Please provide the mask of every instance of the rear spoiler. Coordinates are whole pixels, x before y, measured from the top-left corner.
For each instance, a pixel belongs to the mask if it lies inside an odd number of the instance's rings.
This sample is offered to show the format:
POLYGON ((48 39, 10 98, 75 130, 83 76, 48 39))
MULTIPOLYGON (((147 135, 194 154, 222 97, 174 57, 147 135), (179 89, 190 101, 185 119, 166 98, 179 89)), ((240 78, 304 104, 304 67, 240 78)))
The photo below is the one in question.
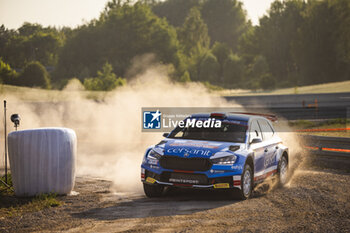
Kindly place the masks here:
POLYGON ((276 122, 278 119, 276 115, 271 114, 259 113, 243 112, 231 112, 229 113, 237 114, 252 115, 260 116, 264 117, 273 122, 276 122))

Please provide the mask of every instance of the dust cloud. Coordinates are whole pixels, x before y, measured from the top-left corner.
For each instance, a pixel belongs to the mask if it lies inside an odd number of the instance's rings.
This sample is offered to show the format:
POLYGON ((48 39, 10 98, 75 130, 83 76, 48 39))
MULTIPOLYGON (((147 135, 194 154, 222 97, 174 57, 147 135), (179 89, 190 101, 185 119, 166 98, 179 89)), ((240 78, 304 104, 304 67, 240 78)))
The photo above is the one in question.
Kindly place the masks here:
MULTIPOLYGON (((73 81, 63 90, 54 95, 48 96, 43 94, 41 100, 32 102, 24 100, 15 95, 7 94, 1 98, 8 101, 8 114, 19 113, 22 118, 20 129, 25 129, 41 127, 67 127, 76 130, 78 140, 77 175, 97 177, 113 181, 113 187, 114 191, 141 192, 140 171, 140 165, 145 151, 148 146, 158 143, 162 138, 161 133, 141 133, 141 107, 240 107, 233 102, 227 102, 222 98, 211 94, 203 85, 196 83, 180 84, 171 82, 168 77, 169 67, 161 65, 151 65, 142 59, 134 61, 134 65, 128 73, 135 77, 127 85, 105 95, 102 101, 97 101, 82 94, 82 88, 78 81, 73 81), (147 63, 147 68, 142 66, 147 63)), ((295 142, 287 138, 288 142, 295 142)), ((9 129, 13 130, 8 122, 9 129)))
MULTIPOLYGON (((145 151, 148 146, 158 143, 162 138, 161 133, 141 133, 141 107, 225 107, 236 106, 232 103, 228 103, 222 98, 211 95, 205 87, 197 83, 177 84, 170 81, 167 74, 169 67, 158 65, 153 65, 134 76, 133 80, 129 82, 127 86, 118 89, 104 96, 103 101, 97 101, 83 96, 78 82, 74 81, 58 94, 47 99, 44 95, 40 101, 24 101, 17 97, 9 94, 1 97, 8 100, 8 116, 13 113, 19 113, 22 118, 20 129, 25 129, 41 127, 67 127, 76 130, 78 140, 77 175, 87 175, 112 180, 117 191, 141 191, 140 172, 140 165, 145 151)), ((143 65, 136 61, 134 65, 138 70, 143 65)), ((14 130, 10 122, 8 122, 9 130, 14 130)))

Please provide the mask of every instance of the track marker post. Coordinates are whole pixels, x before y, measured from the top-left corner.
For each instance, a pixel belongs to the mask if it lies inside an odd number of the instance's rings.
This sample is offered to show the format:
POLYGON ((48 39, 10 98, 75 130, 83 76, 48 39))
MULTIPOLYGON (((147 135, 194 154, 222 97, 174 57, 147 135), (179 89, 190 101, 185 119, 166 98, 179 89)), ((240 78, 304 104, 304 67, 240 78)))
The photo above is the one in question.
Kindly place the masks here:
POLYGON ((8 184, 7 169, 7 129, 6 112, 6 100, 4 100, 4 138, 5 146, 4 144, 5 156, 5 180, 6 184, 8 184))

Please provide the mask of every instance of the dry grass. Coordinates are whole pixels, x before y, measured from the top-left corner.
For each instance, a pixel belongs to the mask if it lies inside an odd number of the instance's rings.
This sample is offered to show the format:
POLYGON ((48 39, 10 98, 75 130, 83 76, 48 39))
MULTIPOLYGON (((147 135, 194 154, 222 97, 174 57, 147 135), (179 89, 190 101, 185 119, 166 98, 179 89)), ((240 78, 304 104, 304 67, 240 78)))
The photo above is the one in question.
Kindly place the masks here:
MULTIPOLYGON (((65 90, 64 95, 63 92, 59 90, 48 90, 37 88, 21 87, 17 86, 5 85, 0 84, 0 95, 5 96, 9 95, 17 97, 21 100, 32 101, 55 101, 59 100, 63 101, 68 100, 77 96, 78 95, 89 99, 93 99, 100 100, 106 97, 109 92, 99 91, 86 91, 81 88, 65 90)), ((295 94, 323 93, 350 92, 350 81, 346 81, 342 82, 338 82, 322 84, 293 88, 289 88, 279 89, 271 91, 256 91, 241 89, 223 89, 219 87, 212 85, 208 83, 204 83, 204 84, 212 94, 223 96, 261 95, 295 94)))
POLYGON ((291 94, 306 94, 311 93, 309 94, 316 93, 331 93, 350 92, 350 81, 344 81, 342 82, 338 82, 322 84, 306 86, 299 87, 287 88, 278 89, 270 91, 258 91, 254 92, 250 90, 236 89, 230 89, 232 90, 226 89, 227 90, 217 91, 216 93, 223 96, 248 95, 268 95, 291 94))
POLYGON ((12 96, 19 100, 28 101, 34 101, 38 102, 45 101, 67 101, 77 96, 84 97, 90 99, 103 99, 109 92, 97 91, 89 91, 78 89, 66 89, 65 91, 55 90, 50 90, 38 88, 33 88, 17 86, 8 85, 0 84, 0 95, 6 97, 12 96))

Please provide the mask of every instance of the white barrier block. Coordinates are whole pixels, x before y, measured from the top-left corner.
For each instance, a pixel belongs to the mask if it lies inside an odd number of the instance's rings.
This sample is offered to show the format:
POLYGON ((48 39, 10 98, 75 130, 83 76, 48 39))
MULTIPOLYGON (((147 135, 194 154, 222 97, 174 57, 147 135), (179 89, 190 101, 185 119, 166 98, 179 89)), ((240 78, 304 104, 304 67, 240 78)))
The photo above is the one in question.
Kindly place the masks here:
POLYGON ((71 192, 74 186, 75 178, 75 172, 77 144, 76 134, 73 130, 65 128, 41 128, 35 129, 16 131, 9 133, 8 138, 8 145, 10 165, 15 194, 18 196, 31 196, 43 193, 48 193, 67 194, 71 192))

